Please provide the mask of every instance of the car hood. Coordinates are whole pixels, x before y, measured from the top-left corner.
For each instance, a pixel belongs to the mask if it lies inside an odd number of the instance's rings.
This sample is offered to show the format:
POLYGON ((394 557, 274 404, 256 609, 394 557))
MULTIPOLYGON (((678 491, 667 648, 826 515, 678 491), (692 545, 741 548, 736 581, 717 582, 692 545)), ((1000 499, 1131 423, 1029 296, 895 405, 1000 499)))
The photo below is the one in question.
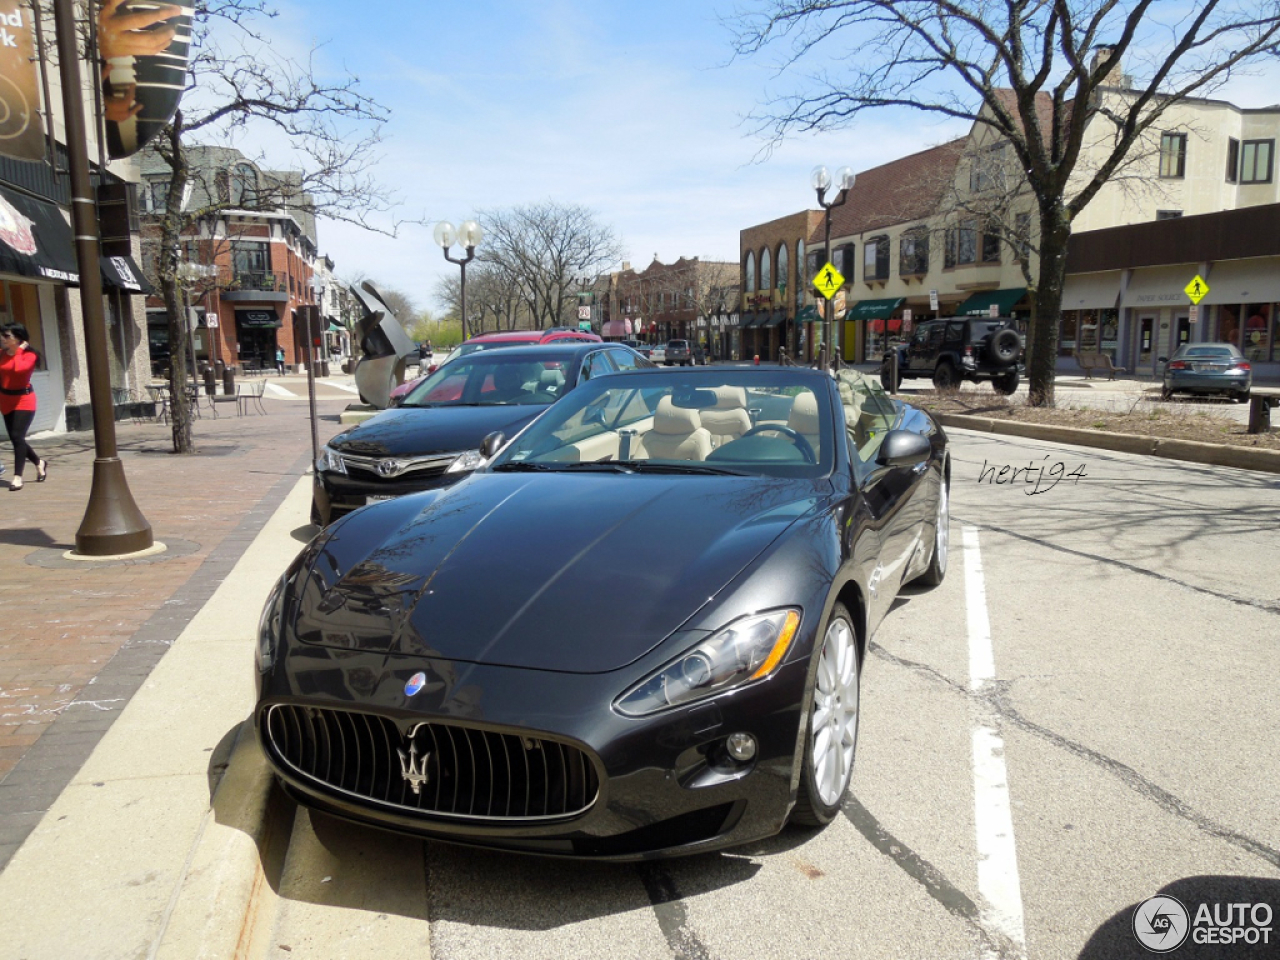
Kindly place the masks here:
POLYGON ((605 672, 633 662, 675 631, 722 590, 792 524, 820 507, 822 484, 762 479, 647 475, 544 475, 481 473, 441 493, 405 497, 377 505, 338 525, 327 540, 315 546, 295 611, 294 636, 307 643, 486 664, 579 673, 605 672))
POLYGON ((546 409, 546 405, 505 405, 463 406, 459 405, 424 408, 389 408, 331 439, 328 445, 332 448, 354 456, 377 457, 418 455, 476 449, 487 434, 499 430, 511 436, 546 409))

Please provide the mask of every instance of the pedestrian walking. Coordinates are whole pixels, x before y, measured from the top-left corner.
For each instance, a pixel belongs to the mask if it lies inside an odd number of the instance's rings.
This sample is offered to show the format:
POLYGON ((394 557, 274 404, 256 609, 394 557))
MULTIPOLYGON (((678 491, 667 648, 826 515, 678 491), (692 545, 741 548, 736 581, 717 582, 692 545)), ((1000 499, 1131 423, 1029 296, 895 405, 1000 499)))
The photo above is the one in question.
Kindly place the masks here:
POLYGON ((0 411, 13 446, 15 459, 14 474, 9 486, 10 493, 22 490, 24 467, 29 460, 37 469, 37 482, 43 482, 47 478, 48 464, 34 452, 26 440, 26 435, 33 421, 37 406, 36 396, 31 385, 32 375, 39 361, 39 354, 30 345, 28 332, 22 324, 9 324, 0 329, 0 411))
POLYGON ((276 367, 279 375, 283 376, 285 373, 285 353, 282 347, 278 346, 276 352, 276 367))

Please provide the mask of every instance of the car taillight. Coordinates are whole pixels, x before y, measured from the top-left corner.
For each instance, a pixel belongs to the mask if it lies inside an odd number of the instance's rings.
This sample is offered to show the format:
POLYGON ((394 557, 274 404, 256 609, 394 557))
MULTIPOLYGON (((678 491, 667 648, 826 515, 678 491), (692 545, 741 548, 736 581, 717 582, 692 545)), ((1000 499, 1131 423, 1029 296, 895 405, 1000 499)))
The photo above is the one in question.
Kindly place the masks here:
POLYGON ((1238 360, 1234 361, 1234 368, 1244 371, 1251 371, 1251 364, 1246 360, 1238 360))
POLYGON ((971 345, 965 345, 964 352, 966 357, 972 357, 973 353, 973 349, 971 345))
POLYGON ((1168 369, 1173 370, 1182 370, 1187 368, 1186 362, 1179 360, 1173 360, 1168 365, 1168 369))

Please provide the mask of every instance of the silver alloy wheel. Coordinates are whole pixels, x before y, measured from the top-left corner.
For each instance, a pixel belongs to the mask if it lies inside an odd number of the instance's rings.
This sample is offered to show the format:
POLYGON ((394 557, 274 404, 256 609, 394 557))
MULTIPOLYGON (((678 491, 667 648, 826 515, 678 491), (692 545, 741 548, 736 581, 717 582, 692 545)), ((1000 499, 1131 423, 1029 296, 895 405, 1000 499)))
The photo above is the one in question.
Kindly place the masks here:
POLYGON ((940 477, 939 486, 938 508, 935 528, 935 560, 934 565, 940 574, 945 572, 947 568, 949 541, 949 517, 948 486, 944 477, 940 477))
POLYGON ((813 780, 821 804, 833 807, 838 804, 849 783, 855 754, 858 728, 859 684, 856 643, 850 624, 842 618, 833 618, 827 629, 817 671, 812 736, 813 780))

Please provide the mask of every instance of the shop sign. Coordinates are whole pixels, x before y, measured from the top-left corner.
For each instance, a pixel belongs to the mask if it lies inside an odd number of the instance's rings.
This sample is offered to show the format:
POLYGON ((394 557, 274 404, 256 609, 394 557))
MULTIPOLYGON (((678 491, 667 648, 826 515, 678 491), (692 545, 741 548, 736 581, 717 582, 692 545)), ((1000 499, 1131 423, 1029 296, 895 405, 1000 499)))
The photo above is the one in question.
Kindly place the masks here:
POLYGON ((45 155, 45 142, 38 105, 40 100, 34 45, 31 4, 20 0, 0 0, 0 77, 4 78, 0 86, 0 154, 23 161, 41 161, 45 155))

